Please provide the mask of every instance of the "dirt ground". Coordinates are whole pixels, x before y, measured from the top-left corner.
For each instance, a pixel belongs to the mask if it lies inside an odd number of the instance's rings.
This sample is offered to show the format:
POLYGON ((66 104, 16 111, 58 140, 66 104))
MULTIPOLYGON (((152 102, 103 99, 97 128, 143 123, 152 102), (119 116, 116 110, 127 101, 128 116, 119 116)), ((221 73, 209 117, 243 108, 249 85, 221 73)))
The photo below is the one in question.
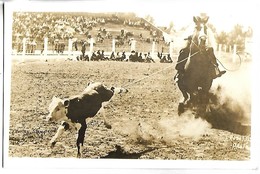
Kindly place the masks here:
POLYGON ((250 127, 236 126, 233 130, 228 126, 229 122, 222 121, 217 124, 219 115, 211 115, 211 119, 196 118, 190 110, 178 117, 177 110, 181 95, 177 87, 173 82, 173 77, 175 73, 174 64, 118 62, 79 62, 58 60, 60 61, 51 61, 13 62, 11 77, 11 94, 9 140, 9 157, 18 157, 63 158, 76 157, 76 132, 69 132, 61 137, 61 144, 51 149, 48 144, 60 123, 48 123, 44 120, 48 113, 48 106, 53 96, 65 97, 81 93, 89 81, 102 82, 108 86, 128 86, 129 93, 115 96, 106 109, 107 118, 113 129, 106 129, 101 114, 87 120, 88 125, 82 157, 94 159, 101 158, 127 158, 175 160, 179 159, 192 160, 250 160, 250 127), (132 83, 142 78, 138 83, 132 83))

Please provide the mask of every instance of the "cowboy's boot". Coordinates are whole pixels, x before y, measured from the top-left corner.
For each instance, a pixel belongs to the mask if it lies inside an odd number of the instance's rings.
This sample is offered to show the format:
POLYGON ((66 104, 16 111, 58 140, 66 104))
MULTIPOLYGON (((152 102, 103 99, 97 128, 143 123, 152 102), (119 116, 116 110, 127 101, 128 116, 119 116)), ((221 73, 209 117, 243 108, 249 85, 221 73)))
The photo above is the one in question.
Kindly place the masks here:
POLYGON ((214 79, 218 77, 221 77, 224 73, 225 75, 226 71, 220 71, 218 67, 215 67, 215 71, 216 73, 214 77, 213 76, 214 79))

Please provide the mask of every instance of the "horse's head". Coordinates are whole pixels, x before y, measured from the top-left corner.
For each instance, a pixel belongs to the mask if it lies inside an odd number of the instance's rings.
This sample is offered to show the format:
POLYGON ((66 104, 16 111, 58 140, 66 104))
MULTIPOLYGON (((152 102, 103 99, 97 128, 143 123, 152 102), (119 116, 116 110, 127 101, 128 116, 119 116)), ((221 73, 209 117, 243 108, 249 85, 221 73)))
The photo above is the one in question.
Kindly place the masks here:
POLYGON ((195 24, 195 28, 192 40, 192 47, 194 47, 197 49, 195 50, 205 47, 207 38, 207 25, 206 25, 208 21, 209 17, 207 16, 199 17, 201 16, 195 16, 194 15, 193 20, 195 24))

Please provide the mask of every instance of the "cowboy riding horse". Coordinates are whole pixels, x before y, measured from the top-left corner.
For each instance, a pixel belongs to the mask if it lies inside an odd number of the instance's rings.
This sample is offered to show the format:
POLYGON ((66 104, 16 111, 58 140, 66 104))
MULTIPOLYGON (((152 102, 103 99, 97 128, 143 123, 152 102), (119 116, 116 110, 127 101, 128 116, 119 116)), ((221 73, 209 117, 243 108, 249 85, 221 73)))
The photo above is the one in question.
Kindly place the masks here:
MULTIPOLYGON (((195 29, 193 34, 191 37, 191 41, 188 50, 188 57, 181 61, 187 61, 183 67, 183 71, 182 78, 177 81, 178 86, 183 95, 184 99, 183 101, 179 103, 178 110, 179 115, 185 111, 185 107, 192 107, 196 106, 199 110, 204 112, 208 110, 209 95, 209 91, 212 85, 213 79, 219 77, 227 71, 220 71, 218 68, 218 64, 215 57, 213 47, 207 47, 206 40, 207 42, 207 27, 206 25, 209 18, 208 16, 201 17, 197 16, 192 18, 195 24, 195 29)), ((177 64, 180 63, 178 59, 177 64)))

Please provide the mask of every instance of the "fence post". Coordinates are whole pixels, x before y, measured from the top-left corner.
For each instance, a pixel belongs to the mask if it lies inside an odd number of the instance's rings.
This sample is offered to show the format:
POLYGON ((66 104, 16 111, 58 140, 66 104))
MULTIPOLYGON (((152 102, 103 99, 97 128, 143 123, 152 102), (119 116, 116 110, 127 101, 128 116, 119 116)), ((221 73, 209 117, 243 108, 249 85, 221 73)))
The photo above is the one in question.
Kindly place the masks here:
POLYGON ((151 56, 154 57, 155 47, 155 41, 153 41, 152 46, 151 56))
POLYGON ((112 52, 116 53, 115 52, 115 39, 113 37, 112 42, 112 52))
POLYGON ((26 38, 23 38, 23 42, 22 40, 23 44, 23 50, 22 55, 25 56, 26 50, 26 38))
POLYGON ((72 40, 70 38, 68 41, 68 58, 72 57, 71 56, 72 46, 72 40))
POLYGON ((222 44, 219 44, 219 49, 217 50, 221 52, 222 50, 222 44))
POLYGON ((129 51, 133 51, 134 50, 135 52, 136 42, 137 41, 133 40, 131 42, 131 50, 129 51))
POLYGON ((24 62, 26 50, 26 38, 23 38, 22 43, 22 49, 23 49, 22 53, 22 57, 20 61, 23 62, 24 62))
POLYGON ((233 60, 232 58, 233 64, 236 60, 236 54, 237 46, 238 45, 234 44, 233 53, 233 60))
POLYGON ((170 45, 169 52, 170 56, 172 59, 173 61, 173 54, 174 44, 172 40, 170 43, 170 45))
POLYGON ((91 57, 93 52, 93 46, 94 42, 92 37, 90 40, 90 49, 89 53, 90 51, 89 55, 90 53, 89 57, 91 57))
POLYGON ((219 44, 218 47, 218 56, 220 57, 222 53, 222 44, 219 44))
POLYGON ((44 56, 47 61, 47 57, 48 45, 48 37, 45 37, 44 40, 44 56))

